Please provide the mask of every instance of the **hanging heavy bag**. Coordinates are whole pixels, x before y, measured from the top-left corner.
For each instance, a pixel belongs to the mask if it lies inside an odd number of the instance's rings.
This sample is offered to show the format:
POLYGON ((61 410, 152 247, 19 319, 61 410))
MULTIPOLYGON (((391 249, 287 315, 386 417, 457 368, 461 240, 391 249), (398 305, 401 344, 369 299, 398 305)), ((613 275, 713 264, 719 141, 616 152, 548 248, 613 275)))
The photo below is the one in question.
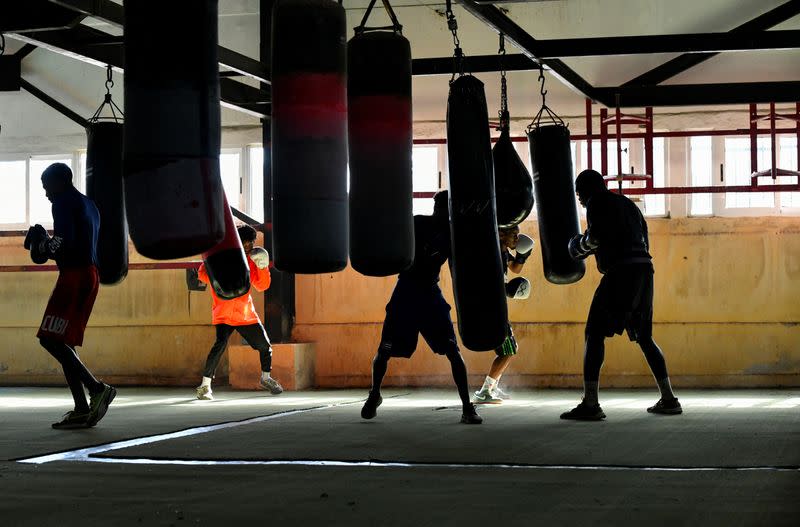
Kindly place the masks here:
POLYGON ((492 150, 492 154, 494 170, 497 217, 499 227, 508 228, 517 225, 527 218, 533 208, 534 200, 532 178, 513 145, 508 128, 504 127, 492 150))
POLYGON ((411 53, 409 41, 400 34, 389 30, 357 34, 348 42, 348 117, 350 188, 349 194, 350 258, 353 269, 367 276, 386 276, 399 273, 411 265, 414 258, 412 163, 413 133, 412 124, 411 77, 411 53))
POLYGON ((129 258, 128 251, 128 228, 126 218, 122 171, 123 147, 123 124, 115 122, 91 122, 87 127, 86 181, 86 194, 97 206, 100 217, 100 224, 97 245, 97 261, 100 284, 113 285, 122 282, 127 275, 129 258))
POLYGON ((324 273, 342 270, 347 264, 348 246, 347 167, 346 23, 344 7, 332 0, 277 0, 274 6, 272 20, 272 98, 273 258, 278 270, 296 273, 324 273))
POLYGON ((125 95, 126 115, 124 145, 124 181, 128 221, 131 237, 138 251, 149 258, 166 259, 191 256, 209 250, 223 239, 225 231, 222 185, 219 172, 220 126, 219 83, 217 52, 217 0, 171 0, 159 3, 156 17, 151 2, 126 1, 124 45, 125 61, 125 95))
POLYGON ((450 260, 459 331, 464 345, 474 351, 489 351, 499 347, 506 337, 508 319, 502 261, 500 252, 495 204, 493 171, 487 109, 483 83, 471 75, 463 75, 451 83, 447 111, 447 140, 449 171, 451 238, 451 256, 450 260))
POLYGON ((209 283, 217 296, 227 300, 239 297, 248 293, 250 288, 250 277, 249 264, 236 228, 232 214, 226 197, 224 197, 225 225, 225 237, 220 243, 202 256, 209 278, 209 283))
POLYGON ((566 284, 573 283, 581 279, 585 272, 585 262, 573 260, 569 254, 568 245, 571 238, 581 231, 576 203, 569 132, 565 125, 556 124, 536 127, 529 130, 528 136, 539 227, 539 240, 542 253, 544 277, 550 282, 556 284, 566 284))

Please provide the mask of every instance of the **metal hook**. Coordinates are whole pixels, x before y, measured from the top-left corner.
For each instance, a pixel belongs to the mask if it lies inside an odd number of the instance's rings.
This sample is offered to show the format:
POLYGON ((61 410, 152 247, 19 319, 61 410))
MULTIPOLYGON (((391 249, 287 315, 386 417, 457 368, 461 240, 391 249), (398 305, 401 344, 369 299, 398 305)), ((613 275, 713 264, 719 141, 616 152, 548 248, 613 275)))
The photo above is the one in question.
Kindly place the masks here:
POLYGON ((112 65, 107 65, 107 78, 105 84, 106 89, 107 91, 107 95, 110 94, 110 89, 114 86, 112 65))

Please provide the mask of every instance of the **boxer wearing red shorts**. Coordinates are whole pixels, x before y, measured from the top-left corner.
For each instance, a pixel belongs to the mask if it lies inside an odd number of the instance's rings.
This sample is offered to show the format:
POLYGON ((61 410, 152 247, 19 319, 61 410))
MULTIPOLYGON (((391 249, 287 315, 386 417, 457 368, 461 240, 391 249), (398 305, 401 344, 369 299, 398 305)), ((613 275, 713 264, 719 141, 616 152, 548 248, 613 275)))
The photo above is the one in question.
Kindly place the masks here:
POLYGON ((25 247, 30 249, 32 259, 39 264, 53 258, 59 269, 59 276, 47 306, 37 335, 41 344, 61 365, 76 407, 65 414, 62 420, 52 425, 56 429, 88 428, 95 425, 105 414, 117 391, 113 387, 97 380, 79 358, 73 346, 82 346, 84 333, 97 295, 99 285, 96 250, 100 218, 97 207, 73 186, 71 169, 63 163, 54 163, 42 173, 42 184, 52 205, 54 236, 50 237, 41 225, 32 226, 25 241, 25 247), (87 403, 84 387, 89 393, 91 402, 87 403))

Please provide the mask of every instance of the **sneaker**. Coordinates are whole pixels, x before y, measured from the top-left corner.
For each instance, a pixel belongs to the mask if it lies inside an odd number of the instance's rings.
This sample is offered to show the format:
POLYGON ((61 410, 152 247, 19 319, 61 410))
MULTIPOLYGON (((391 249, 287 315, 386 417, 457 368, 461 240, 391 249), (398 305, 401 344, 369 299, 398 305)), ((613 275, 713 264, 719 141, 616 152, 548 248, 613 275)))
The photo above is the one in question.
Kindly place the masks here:
POLYGON ((503 401, 503 399, 496 396, 490 390, 486 389, 481 389, 483 390, 476 391, 474 401, 477 404, 501 404, 503 401))
POLYGON ((560 415, 561 419, 573 420, 596 421, 602 420, 606 417, 599 404, 591 405, 587 405, 583 401, 573 409, 560 415))
POLYGON ((259 382, 260 389, 267 390, 273 395, 281 394, 284 390, 278 381, 271 377, 265 379, 262 377, 259 382))
POLYGON ((68 412, 63 415, 62 420, 51 425, 53 429, 76 429, 89 428, 88 420, 91 412, 79 412, 74 410, 68 412))
POLYGON ((670 415, 682 414, 682 408, 677 398, 673 398, 669 400, 664 400, 663 398, 658 400, 654 406, 647 408, 647 412, 650 413, 670 415))
POLYGON ((364 419, 370 419, 374 418, 377 414, 377 409, 382 403, 382 398, 380 394, 374 395, 371 391, 369 395, 364 404, 361 411, 361 417, 364 419))
POLYGON ((115 388, 104 383, 102 391, 94 394, 90 394, 90 412, 88 422, 88 426, 94 426, 103 418, 107 411, 109 406, 115 397, 117 392, 115 388))
POLYGON ((213 393, 210 385, 201 385, 196 388, 196 398, 199 400, 213 400, 213 393))
POLYGON ((468 404, 463 406, 461 421, 461 423, 468 424, 481 424, 483 419, 479 416, 477 412, 474 404, 468 404))
POLYGON ((492 395, 497 398, 504 400, 511 399, 510 395, 506 392, 505 392, 501 389, 500 389, 499 385, 496 385, 494 389, 492 391, 492 395))

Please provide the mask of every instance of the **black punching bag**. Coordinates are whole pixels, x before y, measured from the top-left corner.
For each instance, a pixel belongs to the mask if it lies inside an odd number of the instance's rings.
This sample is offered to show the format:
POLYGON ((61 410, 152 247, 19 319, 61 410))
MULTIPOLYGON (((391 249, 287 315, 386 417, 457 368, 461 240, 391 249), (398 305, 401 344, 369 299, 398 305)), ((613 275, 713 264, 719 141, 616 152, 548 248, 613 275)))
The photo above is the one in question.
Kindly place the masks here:
POLYGON ((531 212, 534 204, 533 185, 530 174, 515 149, 511 140, 508 128, 502 128, 501 134, 492 150, 495 184, 497 219, 499 227, 506 228, 512 227, 522 222, 531 212))
POLYGON ((574 261, 569 254, 568 247, 570 239, 581 232, 576 202, 569 130, 564 125, 548 125, 533 128, 529 131, 528 136, 538 217, 540 245, 542 252, 544 276, 550 282, 556 284, 568 284, 580 280, 586 271, 584 261, 574 261))
POLYGON ((275 265, 279 270, 295 273, 322 273, 339 271, 346 267, 348 254, 346 23, 344 8, 334 0, 277 0, 274 6, 272 20, 272 105, 273 253, 275 265))
POLYGON ((500 252, 495 204, 495 191, 487 109, 483 83, 471 75, 464 75, 451 83, 447 111, 447 147, 448 151, 451 239, 451 269, 459 330, 464 346, 474 351, 489 351, 499 347, 506 338, 508 320, 502 261, 500 252))
POLYGON ((100 216, 100 224, 97 245, 97 255, 100 284, 109 285, 119 284, 126 277, 128 270, 128 235, 123 188, 123 124, 115 122, 91 122, 87 127, 86 184, 86 194, 97 206, 100 216))
POLYGON ((350 185, 349 198, 350 252, 351 264, 356 271, 368 276, 386 276, 398 273, 412 265, 414 256, 412 165, 413 132, 412 125, 411 77, 411 54, 409 41, 398 33, 386 31, 360 33, 348 42, 348 117, 350 185))
POLYGON ((202 255, 209 278, 210 285, 218 297, 228 300, 247 294, 250 288, 250 277, 249 264, 236 228, 233 216, 226 197, 224 198, 225 228, 225 236, 222 241, 210 250, 202 255))
POLYGON ((124 177, 128 222, 132 239, 139 253, 154 259, 167 259, 191 256, 205 252, 221 241, 225 233, 223 193, 219 170, 220 128, 219 85, 217 51, 217 0, 172 0, 158 3, 126 0, 124 42, 125 64, 124 88, 125 100, 124 177))

